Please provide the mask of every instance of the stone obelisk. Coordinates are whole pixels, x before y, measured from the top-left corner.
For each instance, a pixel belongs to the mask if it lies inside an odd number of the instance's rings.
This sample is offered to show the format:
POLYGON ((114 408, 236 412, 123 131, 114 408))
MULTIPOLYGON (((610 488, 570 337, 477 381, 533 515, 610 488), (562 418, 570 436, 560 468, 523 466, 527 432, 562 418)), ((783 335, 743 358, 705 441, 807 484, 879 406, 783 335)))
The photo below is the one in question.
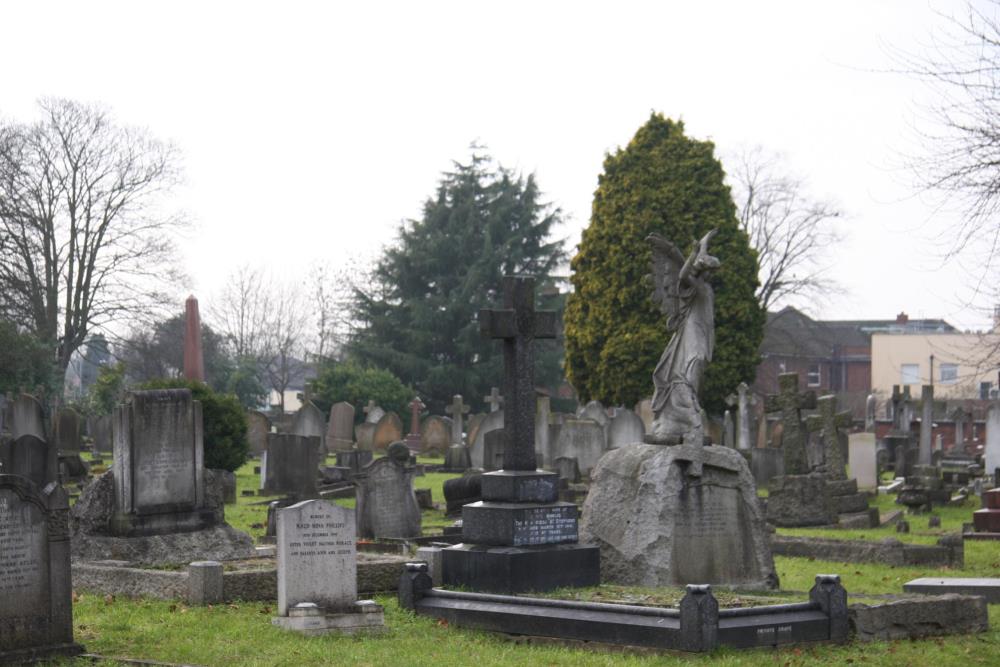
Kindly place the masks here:
POLYGON ((186 311, 184 344, 183 375, 187 379, 205 382, 202 344, 201 329, 198 302, 193 294, 187 298, 185 307, 186 311))

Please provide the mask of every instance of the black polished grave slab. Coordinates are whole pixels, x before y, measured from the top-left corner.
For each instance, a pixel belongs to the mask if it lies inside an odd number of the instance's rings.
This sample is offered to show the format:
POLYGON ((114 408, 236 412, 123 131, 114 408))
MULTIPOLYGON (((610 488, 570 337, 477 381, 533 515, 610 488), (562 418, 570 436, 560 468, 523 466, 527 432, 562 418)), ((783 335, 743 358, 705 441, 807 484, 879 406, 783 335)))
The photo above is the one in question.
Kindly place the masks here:
POLYGON ((563 587, 583 587, 600 585, 599 547, 575 544, 553 545, 542 547, 492 547, 463 543, 442 550, 444 584, 451 586, 459 586, 472 590, 511 594, 533 591, 541 592, 563 587))
POLYGON ((559 479, 558 473, 537 470, 531 471, 501 470, 483 474, 481 480, 482 500, 491 501, 540 503, 553 503, 558 501, 559 479))
POLYGON ((481 501, 462 506, 464 540, 471 543, 499 546, 534 546, 569 543, 578 541, 578 509, 575 504, 566 502, 543 504, 491 502, 481 501))

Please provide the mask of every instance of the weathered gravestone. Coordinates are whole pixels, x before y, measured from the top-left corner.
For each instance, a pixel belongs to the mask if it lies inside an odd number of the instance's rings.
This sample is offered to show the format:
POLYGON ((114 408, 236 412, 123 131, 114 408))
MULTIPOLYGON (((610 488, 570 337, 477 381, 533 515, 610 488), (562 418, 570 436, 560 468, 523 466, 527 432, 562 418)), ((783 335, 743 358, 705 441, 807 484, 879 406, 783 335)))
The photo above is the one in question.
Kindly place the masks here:
POLYGON ((414 455, 419 452, 422 440, 421 436, 420 419, 420 414, 427 407, 417 396, 407 405, 410 409, 410 423, 409 430, 406 434, 404 441, 406 445, 414 455))
POLYGON ((360 630, 381 629, 384 625, 383 610, 371 600, 357 601, 357 574, 356 525, 354 511, 320 500, 306 500, 277 511, 277 581, 278 615, 272 622, 277 626, 311 635, 331 632, 351 634, 360 630))
POLYGON ((317 436, 303 436, 288 434, 268 434, 267 465, 262 470, 264 494, 284 494, 297 499, 309 499, 318 497, 317 480, 319 461, 319 441, 317 436))
POLYGON ((373 441, 376 426, 385 414, 385 411, 374 403, 374 401, 369 401, 363 410, 365 414, 365 421, 355 427, 355 438, 357 449, 364 451, 370 451, 374 450, 373 441))
POLYGON ((654 416, 651 399, 646 398, 640 401, 635 405, 634 412, 641 418, 646 433, 649 433, 652 427, 654 416))
POLYGON ((594 420, 582 418, 565 418, 562 423, 554 449, 555 458, 568 457, 576 458, 583 474, 588 475, 606 451, 605 429, 601 424, 594 420))
POLYGON ((251 455, 258 457, 262 456, 267 447, 268 437, 271 431, 271 427, 270 420, 262 413, 258 411, 249 411, 246 413, 247 425, 247 438, 251 455))
POLYGON ((760 488, 767 488, 773 478, 784 475, 784 459, 781 448, 766 447, 764 448, 754 448, 750 450, 750 466, 756 485, 760 488))
POLYGON ((403 425, 399 416, 394 412, 390 411, 382 416, 375 427, 372 438, 372 446, 375 451, 385 451, 394 442, 402 440, 403 436, 403 425))
POLYGON ((255 551, 249 536, 225 524, 223 490, 215 475, 204 468, 201 406, 186 388, 131 392, 125 403, 115 409, 113 430, 114 450, 113 468, 88 485, 72 509, 73 557, 79 560, 104 560, 112 558, 146 564, 187 563, 197 560, 227 560, 252 557, 255 551))
POLYGON ((919 435, 918 464, 923 465, 928 465, 932 463, 931 459, 932 453, 932 444, 934 389, 933 385, 923 385, 921 393, 921 421, 919 435))
POLYGON ((49 483, 58 480, 56 451, 44 441, 33 435, 27 434, 6 442, 0 442, 0 473, 19 476, 29 479, 37 488, 42 489, 49 483))
POLYGON ((559 457, 554 461, 554 466, 559 475, 560 480, 567 480, 568 483, 579 483, 581 480, 581 474, 579 465, 577 459, 570 457, 559 457))
POLYGON ((495 429, 484 434, 484 448, 482 468, 485 471, 492 471, 502 469, 504 455, 507 445, 506 435, 504 429, 495 429))
MULTIPOLYGON (((474 433, 474 437, 470 441, 470 457, 473 468, 485 468, 486 464, 485 453, 485 438, 487 433, 504 427, 505 411, 499 410, 485 415, 478 425, 474 433)), ((470 438, 473 434, 470 430, 470 438)))
POLYGON ((722 444, 726 447, 733 448, 736 446, 735 439, 735 428, 732 420, 732 416, 729 410, 724 411, 722 430, 722 444))
POLYGON ((508 277, 503 280, 504 308, 497 310, 483 310, 478 314, 482 334, 503 340, 505 404, 503 430, 506 438, 502 470, 483 474, 481 479, 482 501, 462 506, 464 543, 442 550, 444 584, 505 593, 533 590, 548 590, 559 587, 596 585, 601 580, 598 549, 578 544, 577 509, 575 505, 558 501, 558 475, 538 470, 534 440, 536 399, 534 384, 533 341, 537 338, 554 338, 556 334, 556 313, 534 310, 534 279, 526 276, 508 277))
MULTIPOLYGON (((445 470, 453 472, 461 472, 471 467, 470 448, 465 444, 463 423, 464 415, 470 411, 470 406, 464 405, 462 395, 455 395, 451 404, 445 408, 446 412, 452 416, 451 423, 451 434, 449 446, 445 453, 445 470)), ((470 418, 470 436, 472 436, 472 422, 470 418)))
POLYGON ((355 409, 352 404, 345 402, 339 402, 331 405, 326 440, 327 448, 332 452, 352 450, 354 444, 354 427, 355 409))
POLYGON ((601 402, 595 400, 588 403, 577 411, 577 417, 583 419, 590 419, 600 424, 603 428, 607 426, 610 421, 606 409, 601 402))
POLYGON ((497 387, 492 387, 489 395, 483 398, 484 402, 488 403, 491 413, 499 411, 505 399, 501 396, 497 387))
POLYGON ((101 415, 90 419, 88 423, 88 430, 93 443, 93 447, 96 452, 103 454, 109 454, 113 452, 112 439, 112 417, 109 415, 101 415))
POLYGON ((423 420, 420 427, 420 438, 419 451, 426 453, 432 452, 439 454, 445 452, 450 445, 453 437, 451 419, 435 415, 430 415, 423 420))
POLYGON ((325 441, 326 433, 326 424, 322 413, 311 401, 306 401, 299 409, 296 414, 289 432, 289 434, 309 437, 316 436, 320 438, 319 446, 321 454, 325 456, 326 450, 326 445, 325 441))
POLYGON ((0 664, 10 664, 30 660, 80 654, 84 649, 73 642, 72 607, 72 594, 68 521, 68 497, 62 488, 53 482, 40 489, 23 477, 0 474, 0 664))
POLYGON ((645 427, 641 418, 633 412, 625 408, 618 408, 607 429, 607 449, 616 449, 623 446, 634 444, 640 444, 644 441, 645 433, 645 427))
POLYGON ((73 408, 62 408, 57 413, 55 421, 55 437, 57 446, 60 451, 67 452, 79 452, 81 448, 81 420, 79 414, 73 408))
POLYGON ((358 521, 358 536, 366 538, 406 538, 419 536, 421 532, 421 513, 414 493, 413 482, 416 468, 409 463, 409 450, 400 441, 391 445, 387 456, 377 459, 365 467, 363 471, 355 476, 356 488, 356 505, 358 521))
POLYGON ((27 394, 20 394, 13 401, 10 410, 10 432, 12 437, 16 438, 22 435, 32 435, 44 441, 48 441, 45 424, 43 408, 36 398, 27 394))
POLYGON ((536 399, 535 430, 534 440, 538 464, 542 467, 550 466, 553 460, 552 452, 554 441, 550 425, 551 413, 551 401, 549 396, 539 395, 536 399))

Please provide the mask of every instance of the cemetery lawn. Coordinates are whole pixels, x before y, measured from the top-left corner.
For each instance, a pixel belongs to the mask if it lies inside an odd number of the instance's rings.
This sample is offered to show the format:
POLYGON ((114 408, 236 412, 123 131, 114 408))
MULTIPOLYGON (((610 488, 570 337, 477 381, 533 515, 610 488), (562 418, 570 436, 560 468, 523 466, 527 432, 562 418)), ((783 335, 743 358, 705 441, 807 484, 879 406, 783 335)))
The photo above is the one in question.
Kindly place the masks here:
MULTIPOLYGON (((672 665, 703 664, 747 667, 863 664, 868 665, 995 665, 1000 654, 1000 605, 990 606, 991 630, 982 634, 920 640, 847 645, 808 645, 777 650, 738 651, 723 649, 709 655, 668 654, 639 650, 586 650, 558 643, 514 641, 482 632, 449 627, 436 619, 420 617, 399 609, 392 594, 375 598, 385 607, 387 628, 385 635, 353 638, 300 636, 271 626, 275 603, 254 602, 192 608, 181 602, 133 600, 82 594, 75 596, 74 621, 76 638, 88 651, 103 655, 211 666, 376 665, 391 664, 441 667, 451 665, 672 665)), ((965 543, 965 568, 957 570, 833 562, 779 556, 774 559, 783 590, 772 593, 715 591, 722 606, 742 606, 804 600, 817 573, 839 573, 853 601, 877 602, 882 595, 902 593, 902 583, 921 576, 1000 576, 1000 544, 972 541, 965 543)), ((781 534, 830 538, 879 540, 889 537, 909 542, 932 543, 942 534, 958 532, 979 503, 971 499, 965 507, 936 509, 942 520, 941 528, 927 529, 927 516, 909 516, 911 534, 896 534, 894 526, 872 530, 778 529, 781 534)), ((226 521, 258 538, 264 533, 268 496, 242 497, 242 489, 258 489, 259 479, 252 468, 260 463, 252 460, 237 471, 237 504, 226 506, 226 521)), ((549 594, 566 599, 675 606, 684 592, 679 589, 601 586, 584 589, 566 589, 549 594)), ((444 505, 442 484, 455 474, 430 473, 415 480, 416 488, 431 488, 434 502, 444 505)), ((439 510, 423 510, 424 533, 435 532, 452 522, 439 510)), ((881 496, 875 502, 882 512, 901 508, 892 503, 893 497, 881 496)), ((351 508, 353 497, 334 501, 351 508)))

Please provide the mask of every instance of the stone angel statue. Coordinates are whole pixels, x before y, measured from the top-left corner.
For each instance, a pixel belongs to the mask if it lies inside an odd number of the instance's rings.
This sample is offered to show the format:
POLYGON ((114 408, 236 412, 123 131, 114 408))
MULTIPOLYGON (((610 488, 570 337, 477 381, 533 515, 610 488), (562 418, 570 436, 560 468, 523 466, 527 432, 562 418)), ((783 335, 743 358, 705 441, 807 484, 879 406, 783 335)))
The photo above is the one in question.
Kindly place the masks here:
POLYGON ((704 444, 705 435, 698 395, 705 369, 712 358, 715 340, 714 321, 714 293, 709 281, 710 273, 720 266, 719 259, 708 254, 708 244, 717 231, 713 229, 697 242, 686 259, 672 242, 655 233, 646 237, 652 248, 652 299, 667 317, 667 329, 673 334, 653 373, 654 392, 652 406, 654 417, 652 431, 646 441, 662 444, 704 444))

